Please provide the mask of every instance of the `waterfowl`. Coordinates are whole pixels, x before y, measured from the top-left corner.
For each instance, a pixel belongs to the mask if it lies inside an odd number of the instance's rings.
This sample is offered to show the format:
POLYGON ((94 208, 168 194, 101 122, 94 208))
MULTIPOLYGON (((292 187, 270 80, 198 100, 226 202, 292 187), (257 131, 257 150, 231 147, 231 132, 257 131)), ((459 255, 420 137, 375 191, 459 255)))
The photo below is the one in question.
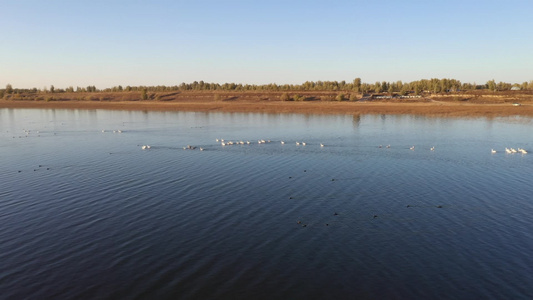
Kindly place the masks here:
POLYGON ((296 142, 296 145, 300 145, 300 143, 298 142, 296 142))
POLYGON ((390 144, 385 147, 387 148, 391 148, 390 144))
POLYGON ((410 147, 410 150, 415 150, 415 146, 411 146, 413 147, 410 147))
POLYGON ((435 149, 434 145, 433 147, 430 148, 431 151, 434 151, 435 149))
POLYGON ((497 152, 496 150, 492 149, 491 148, 491 153, 493 153, 493 154, 497 152))
POLYGON ((324 144, 322 143, 320 143, 320 147, 324 147, 324 144))
POLYGON ((510 153, 509 154, 513 152, 508 148, 505 148, 506 153, 510 153))
POLYGON ((307 144, 304 142, 302 142, 302 145, 305 146, 307 144))
POLYGON ((281 141, 281 144, 285 144, 285 142, 283 141, 281 141))

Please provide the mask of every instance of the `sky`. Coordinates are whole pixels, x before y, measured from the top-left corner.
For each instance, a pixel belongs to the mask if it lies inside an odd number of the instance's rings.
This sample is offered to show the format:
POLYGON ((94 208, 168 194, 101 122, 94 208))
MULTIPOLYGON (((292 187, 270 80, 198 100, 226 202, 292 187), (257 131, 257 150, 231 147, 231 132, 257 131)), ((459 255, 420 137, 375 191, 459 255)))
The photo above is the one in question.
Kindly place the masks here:
POLYGON ((533 80, 533 0, 446 0, 318 1, 186 0, 149 0, 104 0, 81 1, 77 0, 0 0, 0 87, 10 84, 16 88, 40 88, 53 86, 60 88, 94 85, 99 89, 116 86, 163 85, 171 86, 198 81, 222 83, 230 82, 248 84, 298 84, 308 81, 352 81, 356 76, 369 83, 380 81, 410 81, 434 78, 451 78, 478 84, 492 80, 515 83, 533 80))

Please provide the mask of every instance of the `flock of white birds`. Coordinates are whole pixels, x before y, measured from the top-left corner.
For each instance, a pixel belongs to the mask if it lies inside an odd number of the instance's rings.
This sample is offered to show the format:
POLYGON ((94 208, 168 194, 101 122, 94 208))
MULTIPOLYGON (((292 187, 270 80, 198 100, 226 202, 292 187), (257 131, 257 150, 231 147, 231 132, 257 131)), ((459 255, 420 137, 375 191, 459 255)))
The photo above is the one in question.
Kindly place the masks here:
MULTIPOLYGON (((217 138, 215 141, 224 147, 234 145, 249 145, 253 142, 240 140, 241 141, 234 141, 222 139, 217 138)), ((517 149, 505 147, 505 152, 509 154, 518 153, 525 154, 529 153, 525 149, 518 147, 517 149)), ((270 143, 273 141, 261 139, 257 141, 257 144, 265 144, 270 143)), ((309 145, 305 142, 295 141, 296 146, 304 146, 309 145)), ((182 149, 186 150, 194 150, 198 147, 188 145, 182 149)), ((152 148, 148 145, 142 145, 142 150, 146 150, 152 148)), ((416 149, 414 145, 408 148, 413 151, 416 149)), ((431 151, 435 151, 435 147, 433 146, 428 149, 431 151)), ((491 153, 494 154, 498 152, 491 148, 491 153)), ((320 147, 325 147, 324 143, 319 143, 320 147)), ((282 140, 280 142, 283 146, 286 142, 282 140)), ((202 151, 205 149, 199 146, 199 150, 202 151)), ((387 148, 391 148, 391 144, 384 147, 387 148)), ((378 148, 383 148, 383 146, 379 144, 378 148)), ((104 130, 101 132, 105 132, 104 130)), ((121 131, 118 132, 121 133, 121 131)))

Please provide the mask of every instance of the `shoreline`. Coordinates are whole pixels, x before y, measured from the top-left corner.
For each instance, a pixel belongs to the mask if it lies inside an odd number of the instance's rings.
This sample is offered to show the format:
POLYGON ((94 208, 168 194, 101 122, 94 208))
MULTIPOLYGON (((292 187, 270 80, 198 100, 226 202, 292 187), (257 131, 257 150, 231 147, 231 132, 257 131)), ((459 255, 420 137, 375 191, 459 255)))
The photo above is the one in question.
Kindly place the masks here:
POLYGON ((369 102, 332 102, 306 101, 300 102, 268 101, 248 101, 244 100, 230 101, 156 101, 150 100, 140 101, 92 101, 76 100, 52 101, 4 100, 0 100, 0 108, 47 109, 89 109, 152 111, 177 111, 200 112, 229 112, 252 113, 287 113, 310 114, 342 114, 346 115, 373 114, 383 114, 396 115, 401 114, 452 117, 494 117, 517 116, 533 116, 533 105, 529 104, 514 106, 508 103, 487 104, 443 102, 438 101, 406 103, 382 102, 375 101, 369 102))

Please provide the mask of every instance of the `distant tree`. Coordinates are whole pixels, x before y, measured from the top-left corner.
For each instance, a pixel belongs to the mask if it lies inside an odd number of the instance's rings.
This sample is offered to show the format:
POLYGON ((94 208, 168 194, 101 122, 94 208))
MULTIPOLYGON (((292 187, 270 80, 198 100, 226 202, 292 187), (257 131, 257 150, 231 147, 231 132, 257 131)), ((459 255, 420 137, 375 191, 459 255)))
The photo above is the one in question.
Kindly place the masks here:
POLYGON ((53 93, 54 93, 55 89, 54 85, 51 85, 50 88, 50 92, 53 93))
POLYGON ((409 86, 407 85, 402 85, 401 89, 400 90, 400 94, 403 95, 407 95, 409 92, 409 86))
POLYGON ((344 101, 345 99, 345 95, 342 93, 338 94, 335 98, 335 100, 340 101, 344 101))
POLYGON ((283 101, 288 101, 290 100, 290 96, 286 93, 284 93, 280 96, 280 100, 283 101))
POLYGON ((420 95, 421 91, 421 88, 419 84, 415 84, 414 87, 414 91, 415 95, 420 95))
POLYGON ((5 94, 5 91, 4 90, 0 90, 0 99, 4 98, 5 94))
POLYGON ((374 89, 373 87, 375 93, 380 93, 381 91, 381 86, 380 82, 376 82, 374 85, 374 89))
POLYGON ((355 93, 351 93, 353 94, 350 94, 349 99, 351 101, 357 101, 357 97, 355 93))
POLYGON ((148 98, 147 92, 147 88, 143 88, 141 92, 141 99, 143 100, 147 100, 148 98))
POLYGON ((11 94, 13 93, 13 89, 11 84, 7 84, 5 90, 5 91, 7 94, 11 94))
POLYGON ((496 83, 494 79, 493 80, 489 80, 486 84, 488 89, 491 91, 496 91, 496 83))

